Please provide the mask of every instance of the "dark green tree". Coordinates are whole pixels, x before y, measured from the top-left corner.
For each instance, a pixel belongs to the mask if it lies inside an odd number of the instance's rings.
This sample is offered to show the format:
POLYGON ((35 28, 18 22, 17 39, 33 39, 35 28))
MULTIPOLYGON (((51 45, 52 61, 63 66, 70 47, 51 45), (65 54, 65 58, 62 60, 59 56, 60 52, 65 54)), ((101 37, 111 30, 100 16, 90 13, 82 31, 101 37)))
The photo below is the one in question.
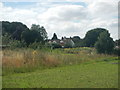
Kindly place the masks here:
POLYGON ((10 27, 11 23, 7 21, 2 21, 2 34, 3 36, 6 35, 7 32, 7 34, 10 33, 10 27))
POLYGON ((44 27, 42 25, 40 28, 40 25, 32 24, 31 29, 29 29, 33 31, 34 30, 38 32, 39 32, 40 36, 45 40, 49 39, 48 38, 47 33, 44 27))
POLYGON ((2 35, 2 45, 9 45, 9 43, 11 39, 10 37, 11 37, 8 33, 4 33, 6 34, 2 35))
POLYGON ((99 36, 101 32, 106 31, 106 29, 100 28, 95 28, 97 29, 93 29, 87 32, 85 38, 83 39, 84 41, 84 45, 87 47, 94 47, 95 42, 97 41, 99 36))
POLYGON ((81 40, 79 36, 74 36, 72 39, 75 44, 75 47, 79 47, 80 45, 81 40))
POLYGON ((116 40, 115 41, 115 46, 120 46, 120 39, 116 40))
POLYGON ((110 36, 110 33, 107 31, 103 31, 105 32, 102 32, 98 38, 98 40, 95 44, 95 47, 98 53, 102 53, 111 54, 113 50, 114 46, 114 44, 113 40, 110 36))
POLYGON ((36 31, 34 30, 30 31, 32 30, 27 30, 23 32, 21 38, 22 36, 22 38, 27 44, 28 45, 35 42, 41 42, 42 44, 43 40, 43 36, 42 38, 39 33, 36 31))
POLYGON ((77 41, 81 40, 79 36, 75 36, 71 39, 75 42, 79 42, 77 41))
POLYGON ((3 36, 7 34, 6 33, 10 35, 11 35, 12 38, 16 40, 21 40, 21 35, 23 31, 28 30, 27 26, 20 22, 11 22, 11 23, 7 21, 2 21, 2 31, 3 33, 2 34, 3 36))
POLYGON ((57 40, 58 39, 56 33, 54 33, 52 39, 53 40, 57 40))
POLYGON ((57 43, 53 43, 52 46, 53 50, 55 48, 62 48, 62 46, 61 45, 57 43))
POLYGON ((26 47, 26 43, 24 41, 14 40, 10 40, 9 44, 11 49, 20 48, 26 47))
POLYGON ((116 55, 120 56, 120 39, 116 40, 115 40, 114 44, 115 44, 114 52, 112 52, 116 55))
POLYGON ((48 38, 46 30, 42 25, 41 27, 41 32, 40 32, 42 37, 43 37, 44 40, 47 40, 48 38))

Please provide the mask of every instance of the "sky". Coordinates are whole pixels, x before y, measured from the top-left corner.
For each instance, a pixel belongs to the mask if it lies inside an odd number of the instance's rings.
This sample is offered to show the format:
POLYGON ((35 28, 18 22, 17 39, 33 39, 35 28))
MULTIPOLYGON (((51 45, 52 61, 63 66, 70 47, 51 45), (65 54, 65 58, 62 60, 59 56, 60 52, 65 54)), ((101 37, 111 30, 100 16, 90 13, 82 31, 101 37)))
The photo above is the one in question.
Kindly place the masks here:
POLYGON ((44 26, 48 34, 48 36, 50 39, 53 35, 53 33, 56 33, 59 39, 60 38, 63 36, 70 37, 76 36, 80 36, 80 38, 84 38, 87 31, 88 31, 95 28, 104 28, 108 30, 114 40, 118 39, 118 1, 120 0, 58 0, 33 0, 1 0, 0 5, 0 21, 9 21, 11 22, 16 21, 21 22, 26 25, 30 28, 32 24, 39 24, 40 26, 44 26))

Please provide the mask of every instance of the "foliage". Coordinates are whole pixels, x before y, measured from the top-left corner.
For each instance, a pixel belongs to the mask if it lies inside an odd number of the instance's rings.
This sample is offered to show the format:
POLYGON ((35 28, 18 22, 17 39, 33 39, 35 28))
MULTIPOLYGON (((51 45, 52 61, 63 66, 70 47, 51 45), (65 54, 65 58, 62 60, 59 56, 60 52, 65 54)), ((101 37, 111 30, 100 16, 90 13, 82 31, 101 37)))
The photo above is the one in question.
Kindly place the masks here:
POLYGON ((12 37, 7 33, 5 33, 3 37, 2 35, 2 44, 5 45, 9 45, 9 43, 11 39, 10 37, 12 37))
POLYGON ((57 40, 58 39, 56 33, 54 33, 52 39, 53 40, 57 40))
POLYGON ((78 41, 80 40, 80 37, 78 36, 74 36, 72 39, 77 42, 78 41))
POLYGON ((44 39, 42 40, 47 40, 48 36, 47 38, 47 33, 44 27, 42 25, 40 28, 40 25, 32 24, 31 29, 29 30, 33 30, 34 32, 34 30, 38 32, 39 32, 40 36, 44 39))
POLYGON ((36 49, 42 49, 40 48, 44 47, 42 43, 40 42, 33 42, 35 43, 31 43, 29 46, 29 48, 36 49))
MULTIPOLYGON (((3 51, 0 51, 0 54, 3 55, 2 60, 3 69, 2 73, 3 77, 3 87, 5 88, 14 87, 18 88, 19 87, 24 87, 22 88, 29 87, 35 88, 37 87, 41 88, 48 87, 58 87, 56 88, 62 87, 66 88, 67 87, 73 87, 84 88, 89 87, 87 88, 93 87, 91 88, 98 87, 98 88, 102 87, 106 88, 107 87, 114 87, 114 88, 118 87, 117 81, 118 77, 117 78, 118 72, 117 67, 118 61, 117 63, 118 58, 115 57, 115 55, 100 54, 96 53, 95 49, 93 48, 89 48, 90 46, 94 46, 94 42, 96 48, 99 53, 106 53, 110 54, 112 52, 114 44, 112 39, 110 35, 106 29, 99 28, 88 31, 84 39, 80 39, 80 37, 76 36, 72 38, 76 45, 76 47, 83 46, 87 46, 89 47, 75 48, 69 48, 74 46, 70 43, 67 43, 65 47, 69 47, 67 48, 57 49, 53 49, 47 48, 50 46, 44 44, 47 39, 47 33, 44 27, 43 26, 41 27, 38 25, 33 24, 30 30, 29 28, 28 30, 27 26, 19 22, 12 22, 12 23, 5 21, 3 21, 3 36, 2 34, 4 44, 10 44, 10 46, 12 50, 8 49, 4 49, 3 51), (57 67, 58 68, 53 68, 53 67, 57 67), (25 47, 28 46, 27 48, 25 47), (58 83, 53 83, 56 82, 58 83)), ((61 48, 61 45, 57 44, 52 44, 53 48, 61 48)), ((53 39, 54 40, 58 39, 56 34, 54 33, 52 40, 53 39)))
POLYGON ((114 49, 113 52, 113 54, 120 56, 120 49, 118 48, 119 49, 114 49))
POLYGON ((96 42, 95 46, 99 54, 100 53, 105 53, 109 54, 112 53, 114 47, 114 43, 112 37, 111 39, 110 35, 108 31, 105 31, 101 33, 99 37, 97 42, 96 42))
POLYGON ((8 45, 6 44, 11 44, 12 48, 14 45, 15 47, 18 46, 18 47, 26 45, 26 46, 30 46, 28 45, 31 44, 35 42, 39 42, 43 44, 44 44, 47 39, 47 33, 44 27, 42 25, 40 28, 40 25, 33 24, 31 27, 31 28, 30 30, 27 26, 20 22, 14 22, 2 21, 2 32, 3 44, 8 45), (24 42, 23 41, 27 44, 20 43, 20 42, 24 42), (20 45, 16 45, 19 43, 20 45), (24 44, 22 45, 20 44, 24 44), (12 43, 9 43, 10 42, 12 43))
POLYGON ((11 35, 7 33, 3 36, 2 37, 2 43, 3 45, 7 45, 10 46, 11 49, 20 48, 26 47, 26 43, 25 42, 21 40, 22 41, 12 39, 10 36, 11 35))
POLYGON ((67 48, 72 48, 73 47, 70 43, 66 43, 64 47, 67 48))
POLYGON ((72 39, 75 44, 75 47, 79 47, 80 46, 80 42, 81 40, 79 36, 74 36, 72 39))
POLYGON ((67 40, 64 47, 67 48, 73 48, 75 45, 73 41, 71 40, 67 40))
POLYGON ((28 30, 23 32, 21 38, 22 36, 22 38, 27 44, 28 45, 35 42, 43 42, 43 37, 41 37, 39 33, 37 31, 33 30, 28 30))
POLYGON ((11 35, 10 36, 14 39, 19 40, 21 40, 21 36, 22 32, 28 30, 27 26, 23 24, 20 22, 11 22, 11 23, 7 21, 2 21, 2 30, 3 34, 2 32, 3 36, 7 33, 11 35))
MULTIPOLYGON (((35 72, 29 72, 34 68, 25 68, 25 67, 21 69, 16 69, 12 71, 14 71, 17 73, 7 75, 2 77, 3 83, 2 81, 3 88, 117 88, 118 86, 118 66, 117 64, 113 64, 111 63, 116 63, 116 60, 113 60, 109 62, 104 61, 98 62, 92 61, 94 62, 81 63, 81 64, 66 66, 60 67, 48 69, 42 68, 38 68, 40 69, 33 71, 35 72), (25 70, 29 70, 27 69, 31 70, 27 73, 25 73, 25 70), (20 70, 21 72, 21 73, 19 72, 20 70), (45 70, 42 70, 43 69, 45 70), (19 73, 21 74, 18 74, 19 73)), ((53 60, 53 56, 48 58, 52 58, 51 60, 53 60)), ((46 60, 49 61, 51 61, 50 60, 46 60)), ((39 67, 41 66, 40 64, 39 67)), ((32 67, 32 64, 31 65, 32 67)))
POLYGON ((86 47, 93 47, 96 42, 97 41, 99 36, 101 32, 106 31, 106 29, 100 28, 95 28, 97 29, 93 29, 87 32, 85 38, 84 39, 84 43, 86 47))
POLYGON ((23 41, 15 40, 11 40, 9 43, 11 49, 20 48, 25 48, 26 47, 26 43, 23 41))
POLYGON ((115 41, 115 45, 118 46, 120 46, 120 39, 119 39, 115 41))
POLYGON ((55 48, 62 48, 62 46, 61 45, 57 43, 53 43, 52 46, 53 50, 55 48))
POLYGON ((82 39, 78 36, 74 36, 72 39, 75 44, 75 47, 84 47, 85 45, 84 44, 84 40, 82 39))
POLYGON ((3 73, 4 75, 12 73, 25 73, 31 71, 33 71, 37 69, 44 68, 50 68, 60 66, 68 65, 81 64, 85 62, 88 63, 86 62, 92 61, 96 61, 109 60, 109 61, 114 59, 118 60, 118 58, 114 58, 116 57, 112 55, 98 54, 97 54, 94 48, 83 47, 81 48, 75 48, 51 49, 50 48, 34 49, 33 47, 31 48, 22 48, 18 49, 14 48, 12 50, 8 49, 4 49, 2 52, 3 54, 2 62, 3 68, 3 73), (25 69, 25 70, 22 69, 26 68, 25 69))
MULTIPOLYGON (((36 44, 33 42, 40 43, 43 45, 45 45, 45 44, 48 39, 47 33, 45 28, 42 26, 34 24, 33 23, 31 27, 30 30, 27 26, 20 22, 14 22, 2 21, 2 32, 3 44, 10 44, 8 43, 12 40, 19 40, 16 42, 18 43, 18 41, 21 42, 24 41, 26 43, 26 47, 30 45, 32 46, 32 43, 36 44)), ((102 33, 104 31, 106 31, 106 29, 102 28, 95 28, 97 29, 93 29, 87 32, 85 38, 81 39, 79 36, 75 36, 72 38, 71 38, 75 45, 73 45, 69 42, 65 44, 66 49, 67 48, 70 48, 74 46, 75 47, 93 47, 95 44, 97 40, 98 42, 98 38, 101 32, 102 33)), ((56 34, 57 33, 54 33, 52 39, 53 40, 57 40, 58 38, 56 34)), ((53 47, 61 48, 60 47, 60 45, 53 45, 53 47)), ((116 40, 115 45, 117 45, 118 40, 117 42, 116 40)), ((13 44, 12 46, 14 46, 13 44)), ((62 38, 63 40, 63 37, 62 38)))

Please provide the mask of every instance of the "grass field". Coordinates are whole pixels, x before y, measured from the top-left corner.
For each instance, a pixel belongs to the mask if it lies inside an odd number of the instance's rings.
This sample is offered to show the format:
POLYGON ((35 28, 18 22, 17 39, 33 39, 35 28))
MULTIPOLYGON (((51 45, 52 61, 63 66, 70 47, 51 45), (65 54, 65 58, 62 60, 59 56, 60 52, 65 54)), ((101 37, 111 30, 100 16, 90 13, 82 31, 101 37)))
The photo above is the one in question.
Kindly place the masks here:
POLYGON ((52 51, 48 50, 44 51, 38 50, 30 50, 32 49, 24 50, 4 50, 3 53, 3 84, 2 82, 3 88, 117 88, 118 86, 118 57, 111 55, 97 54, 93 48, 74 48, 72 49, 63 49, 65 50, 57 49, 52 51))
POLYGON ((118 68, 117 64, 112 64, 118 61, 111 61, 109 62, 97 62, 83 63, 83 64, 67 66, 63 67, 59 67, 50 69, 46 69, 41 71, 42 70, 36 70, 35 72, 23 73, 16 74, 5 76, 3 76, 3 87, 6 88, 41 88, 117 88, 118 86, 118 68))

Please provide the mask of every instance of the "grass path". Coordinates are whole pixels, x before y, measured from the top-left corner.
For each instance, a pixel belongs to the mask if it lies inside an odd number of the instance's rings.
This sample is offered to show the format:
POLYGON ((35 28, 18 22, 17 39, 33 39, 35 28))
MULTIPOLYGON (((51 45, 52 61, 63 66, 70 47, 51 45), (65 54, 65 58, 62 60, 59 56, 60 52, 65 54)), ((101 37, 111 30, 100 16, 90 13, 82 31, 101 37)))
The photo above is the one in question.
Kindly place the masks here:
POLYGON ((116 61, 112 61, 108 62, 95 62, 85 63, 78 65, 74 65, 62 67, 60 67, 49 69, 41 70, 36 70, 35 72, 25 73, 20 73, 11 75, 3 76, 3 88, 117 88, 118 86, 118 64, 111 64, 115 62, 116 61))

